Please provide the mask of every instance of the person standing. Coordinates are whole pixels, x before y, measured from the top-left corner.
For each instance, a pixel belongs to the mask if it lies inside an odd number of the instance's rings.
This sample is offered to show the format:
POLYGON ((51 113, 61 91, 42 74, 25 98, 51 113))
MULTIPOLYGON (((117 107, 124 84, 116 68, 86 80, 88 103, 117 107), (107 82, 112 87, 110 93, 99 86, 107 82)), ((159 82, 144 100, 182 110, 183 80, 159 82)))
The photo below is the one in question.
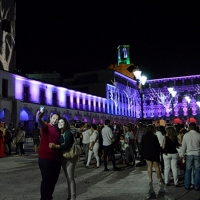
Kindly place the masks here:
POLYGON ((158 126, 157 129, 156 133, 155 133, 158 138, 161 150, 160 153, 160 159, 161 171, 163 175, 164 173, 164 164, 163 155, 163 151, 162 147, 164 139, 166 134, 165 127, 163 126, 158 126))
POLYGON ((24 150, 24 146, 25 136, 24 127, 23 126, 19 128, 19 130, 16 140, 16 142, 20 150, 19 149, 19 153, 20 151, 19 156, 24 156, 25 154, 24 150))
POLYGON ((88 160, 86 166, 88 168, 89 168, 89 164, 90 164, 93 153, 94 153, 97 163, 96 169, 97 168, 101 167, 100 166, 100 159, 98 154, 99 150, 99 134, 97 130, 97 126, 96 124, 92 124, 91 127, 92 134, 90 136, 90 140, 89 151, 88 160))
POLYGON ((185 182, 184 180, 185 188, 185 189, 189 190, 190 189, 191 181, 192 168, 194 168, 194 173, 195 171, 194 178, 194 189, 196 190, 200 190, 200 133, 196 132, 196 124, 193 122, 192 121, 189 125, 189 132, 188 132, 183 136, 182 147, 182 154, 186 159, 185 182))
POLYGON ((79 131, 83 131, 82 134, 82 140, 83 150, 85 154, 85 159, 83 163, 84 164, 86 165, 87 163, 89 150, 90 140, 90 136, 92 133, 91 129, 89 127, 88 123, 85 123, 84 126, 79 129, 79 131))
POLYGON ((38 128, 38 124, 39 123, 35 122, 35 126, 33 130, 33 137, 34 151, 36 153, 40 144, 40 129, 38 128))
POLYGON ((107 166, 107 156, 109 155, 111 158, 113 166, 113 170, 116 171, 120 169, 117 167, 115 162, 114 147, 112 143, 112 140, 114 137, 113 133, 110 127, 109 128, 110 122, 111 121, 107 119, 106 121, 105 119, 105 125, 103 129, 102 130, 103 147, 104 151, 104 171, 109 171, 108 167, 107 166))
POLYGON ((141 142, 142 138, 145 133, 145 128, 144 128, 142 123, 141 122, 138 124, 138 128, 136 132, 136 140, 138 149, 140 156, 140 161, 143 161, 143 155, 141 149, 142 149, 141 146, 141 142))
POLYGON ((11 151, 12 137, 12 133, 13 125, 10 123, 8 127, 5 132, 5 140, 8 147, 8 155, 11 155, 11 151))
POLYGON ((4 139, 5 135, 5 131, 4 124, 6 124, 2 121, 1 120, 0 127, 0 158, 1 158, 5 157, 5 153, 4 146, 5 143, 4 139))
POLYGON ((141 144, 141 149, 144 156, 144 160, 145 158, 148 164, 148 175, 150 180, 149 184, 152 184, 153 180, 152 179, 152 170, 153 166, 154 166, 157 176, 157 177, 159 180, 159 184, 162 184, 163 182, 163 181, 160 170, 159 165, 160 147, 160 145, 157 136, 153 133, 155 133, 155 129, 153 125, 148 125, 146 129, 146 134, 142 137, 141 144))
POLYGON ((49 123, 45 123, 42 119, 44 113, 39 111, 38 116, 38 120, 41 125, 41 139, 40 146, 38 150, 38 156, 39 154, 38 162, 42 177, 41 186, 40 188, 41 198, 40 200, 50 200, 54 198, 52 196, 60 173, 61 165, 61 153, 59 149, 54 149, 49 147, 49 143, 59 144, 60 137, 60 133, 57 129, 57 127, 59 116, 57 113, 52 113, 50 117, 50 121, 49 123))
POLYGON ((126 126, 125 142, 127 145, 126 150, 125 148, 126 156, 126 162, 127 166, 130 164, 129 159, 131 155, 132 161, 131 165, 134 166, 135 166, 135 155, 134 157, 135 143, 134 135, 133 133, 130 124, 127 128, 126 126))
POLYGON ((177 148, 179 145, 177 137, 176 129, 172 126, 168 126, 166 129, 166 137, 164 138, 162 147, 163 151, 164 169, 165 184, 168 186, 170 185, 169 180, 170 167, 172 170, 172 172, 174 180, 174 184, 177 188, 179 186, 178 181, 178 160, 179 156, 178 153, 177 148))
MULTIPOLYGON (((61 131, 60 143, 61 144, 57 145, 53 143, 49 143, 49 147, 53 149, 60 149, 63 151, 70 150, 74 142, 74 139, 75 135, 70 131, 70 127, 66 119, 64 118, 60 118, 58 123, 58 127, 61 131)), ((67 158, 63 158, 62 161, 62 167, 64 172, 67 179, 68 189, 68 200, 75 200, 76 198, 76 185, 74 177, 76 162, 77 164, 77 157, 76 157, 68 159, 67 158)))

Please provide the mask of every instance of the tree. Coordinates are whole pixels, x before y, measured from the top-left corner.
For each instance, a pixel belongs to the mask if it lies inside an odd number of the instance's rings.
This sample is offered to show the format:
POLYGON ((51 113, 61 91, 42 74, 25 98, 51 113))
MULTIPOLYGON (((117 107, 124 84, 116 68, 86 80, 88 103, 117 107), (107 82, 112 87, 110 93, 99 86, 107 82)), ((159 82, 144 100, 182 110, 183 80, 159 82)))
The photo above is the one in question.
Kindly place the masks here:
MULTIPOLYGON (((10 32, 9 32, 5 29, 4 31, 3 29, 2 43, 0 51, 0 60, 3 66, 3 69, 7 71, 9 71, 9 67, 12 56, 15 41, 14 38, 14 23, 12 22, 9 23, 10 28, 10 32), (10 40, 8 39, 10 36, 10 40), (7 54, 8 52, 8 56, 7 54)), ((10 21, 8 20, 7 20, 7 16, 10 9, 9 7, 6 11, 5 11, 2 5, 2 1, 0 1, 0 23, 3 23, 4 19, 6 21, 10 21)))

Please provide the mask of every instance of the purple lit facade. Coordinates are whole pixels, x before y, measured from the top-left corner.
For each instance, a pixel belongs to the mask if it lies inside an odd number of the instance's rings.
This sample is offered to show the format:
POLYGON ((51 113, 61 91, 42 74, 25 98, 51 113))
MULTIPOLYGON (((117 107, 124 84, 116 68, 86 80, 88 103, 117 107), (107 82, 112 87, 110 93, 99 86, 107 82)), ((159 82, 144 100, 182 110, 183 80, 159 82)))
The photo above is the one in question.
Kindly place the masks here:
MULTIPOLYGON (((142 92, 143 101, 143 119, 150 119, 152 120, 164 118, 164 119, 177 118, 185 119, 189 117, 195 117, 199 122, 200 114, 200 108, 196 102, 200 101, 200 75, 196 75, 192 76, 189 76, 148 80, 142 92), (168 90, 168 87, 173 87, 176 92, 175 98, 171 96, 168 90), (190 102, 186 102, 186 96, 189 96, 191 100, 190 102)), ((115 84, 111 85, 107 84, 107 106, 108 104, 107 112, 111 114, 120 115, 125 115, 130 116, 136 118, 141 118, 142 115, 140 91, 138 89, 136 81, 129 78, 115 71, 115 84), (124 94, 129 90, 129 95, 124 94)))
POLYGON ((99 112, 106 113, 106 101, 108 101, 104 98, 99 97, 83 93, 65 88, 56 86, 38 81, 18 76, 16 76, 15 79, 15 97, 17 100, 24 101, 28 100, 29 102, 38 104, 42 104, 43 101, 45 105, 58 107, 63 108, 73 109, 84 110, 94 112, 99 112), (42 100, 41 97, 42 91, 44 91, 44 95, 42 100))
MULTIPOLYGON (((113 122, 117 122, 123 124, 131 121, 134 122, 142 118, 142 109, 143 111, 143 119, 152 120, 178 118, 185 120, 190 117, 194 117, 200 125, 200 111, 197 102, 200 101, 200 75, 162 79, 148 80, 142 91, 142 102, 141 99, 141 90, 138 89, 138 82, 118 72, 114 72, 112 84, 106 84, 105 89, 106 98, 96 96, 57 86, 17 75, 4 71, 0 71, 0 81, 6 79, 8 85, 4 88, 8 88, 7 95, 7 99, 0 97, 0 118, 8 122, 12 121, 15 123, 22 121, 27 123, 26 129, 31 129, 37 119, 37 115, 40 105, 44 105, 46 109, 45 112, 44 120, 48 120, 51 112, 57 112, 62 116, 69 120, 76 120, 87 121, 91 123, 104 123, 104 120, 108 118, 113 122), (173 87, 177 93, 173 99, 168 90, 168 87, 173 87), (187 102, 186 95, 190 97, 190 102, 187 102)), ((0 89, 0 95, 3 95, 2 91, 3 85, 0 89)))

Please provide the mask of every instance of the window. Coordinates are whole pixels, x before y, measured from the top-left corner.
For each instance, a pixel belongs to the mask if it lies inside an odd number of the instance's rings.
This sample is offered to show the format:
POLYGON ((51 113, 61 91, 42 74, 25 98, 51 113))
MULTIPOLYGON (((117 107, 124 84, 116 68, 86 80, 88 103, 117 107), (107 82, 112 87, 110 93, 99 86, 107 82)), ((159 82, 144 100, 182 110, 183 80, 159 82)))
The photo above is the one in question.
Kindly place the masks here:
POLYGON ((53 100, 52 104, 53 106, 57 106, 57 93, 55 92, 53 92, 53 100))
POLYGON ((85 105, 88 105, 88 100, 85 100, 85 105))
POLYGON ((70 96, 67 95, 66 98, 66 108, 70 108, 70 96))
POLYGON ((40 104, 45 105, 46 104, 45 99, 45 91, 42 89, 40 89, 40 104))
POLYGON ((6 98, 8 97, 8 80, 6 79, 2 79, 2 96, 6 98))
POLYGON ((23 96, 23 101, 28 102, 30 101, 29 86, 24 86, 23 91, 24 89, 23 96))
POLYGON ((94 102, 92 100, 91 102, 91 106, 94 106, 94 102))
POLYGON ((80 103, 82 106, 83 102, 83 101, 80 97, 80 103))

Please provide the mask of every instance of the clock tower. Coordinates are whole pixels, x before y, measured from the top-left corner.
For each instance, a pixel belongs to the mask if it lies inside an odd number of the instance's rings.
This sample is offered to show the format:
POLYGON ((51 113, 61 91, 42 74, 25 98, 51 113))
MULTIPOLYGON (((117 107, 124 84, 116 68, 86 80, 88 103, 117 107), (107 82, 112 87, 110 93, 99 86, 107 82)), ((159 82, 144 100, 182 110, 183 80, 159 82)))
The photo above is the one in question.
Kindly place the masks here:
POLYGON ((120 63, 128 64, 129 66, 130 62, 130 53, 129 49, 130 45, 120 45, 117 47, 118 51, 118 65, 119 67, 120 63))

